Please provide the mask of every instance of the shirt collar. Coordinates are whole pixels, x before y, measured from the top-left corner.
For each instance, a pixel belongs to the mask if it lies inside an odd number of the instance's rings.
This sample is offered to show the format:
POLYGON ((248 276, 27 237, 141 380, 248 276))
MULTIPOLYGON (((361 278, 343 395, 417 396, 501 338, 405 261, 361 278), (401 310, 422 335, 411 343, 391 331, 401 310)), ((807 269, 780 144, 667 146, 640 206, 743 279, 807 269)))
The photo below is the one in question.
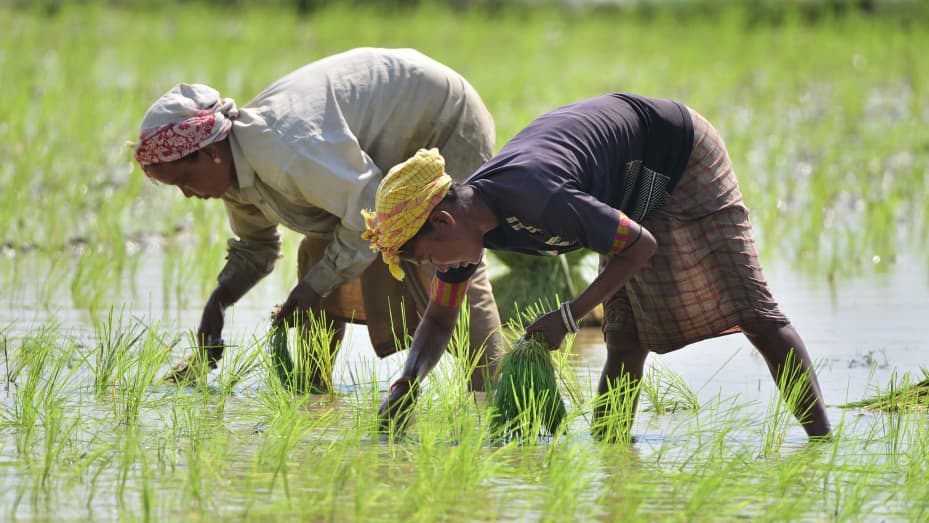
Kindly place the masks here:
POLYGON ((239 191, 253 186, 255 181, 255 172, 242 150, 235 133, 236 128, 234 123, 232 132, 229 135, 229 141, 233 158, 238 187, 239 191))

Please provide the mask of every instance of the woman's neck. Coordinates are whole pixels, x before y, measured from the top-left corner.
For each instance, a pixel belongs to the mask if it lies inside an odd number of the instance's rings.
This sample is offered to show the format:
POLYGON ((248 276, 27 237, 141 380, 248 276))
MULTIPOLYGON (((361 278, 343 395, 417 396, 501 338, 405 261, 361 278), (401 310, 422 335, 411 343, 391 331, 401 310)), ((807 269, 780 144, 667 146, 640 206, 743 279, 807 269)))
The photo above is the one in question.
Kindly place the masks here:
POLYGON ((465 217, 480 234, 482 236, 500 225, 499 221, 496 215, 477 191, 467 185, 463 185, 459 191, 459 204, 465 217))

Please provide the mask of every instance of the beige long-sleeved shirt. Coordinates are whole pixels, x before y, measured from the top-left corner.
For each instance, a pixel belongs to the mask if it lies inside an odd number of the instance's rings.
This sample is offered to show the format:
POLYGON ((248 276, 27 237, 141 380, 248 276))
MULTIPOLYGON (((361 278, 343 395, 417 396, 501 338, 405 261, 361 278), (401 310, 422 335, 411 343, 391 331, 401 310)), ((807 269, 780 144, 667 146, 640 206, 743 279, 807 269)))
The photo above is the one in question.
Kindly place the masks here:
MULTIPOLYGON (((385 172, 421 147, 440 146, 453 137, 478 144, 493 140, 493 125, 472 121, 475 104, 484 109, 475 91, 453 70, 415 51, 360 48, 316 61, 282 78, 242 107, 229 135, 238 183, 223 196, 233 233, 238 237, 229 241, 227 262, 219 276, 220 283, 241 294, 270 272, 280 252, 279 224, 310 237, 332 238, 322 258, 304 278, 322 297, 361 274, 377 255, 361 237, 364 227, 361 209, 373 207, 376 189, 385 172)), ((455 178, 465 178, 470 172, 449 172, 455 178)))

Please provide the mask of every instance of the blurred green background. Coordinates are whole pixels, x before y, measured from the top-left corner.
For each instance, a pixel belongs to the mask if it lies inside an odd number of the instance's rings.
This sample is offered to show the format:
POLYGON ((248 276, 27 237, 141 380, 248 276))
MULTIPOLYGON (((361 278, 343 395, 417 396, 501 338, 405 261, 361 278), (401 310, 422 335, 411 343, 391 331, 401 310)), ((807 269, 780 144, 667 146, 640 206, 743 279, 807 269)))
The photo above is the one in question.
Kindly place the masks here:
MULTIPOLYGON (((99 2, 14 2, 0 5, 0 202, 0 244, 9 259, 33 253, 55 257, 56 279, 69 281, 76 306, 94 307, 149 248, 169 250, 164 287, 192 288, 195 304, 212 288, 229 234, 221 204, 183 200, 180 194, 146 182, 126 147, 149 104, 178 81, 209 83, 241 104, 282 75, 320 57, 359 46, 414 47, 463 73, 479 91, 496 120, 498 148, 533 118, 559 105, 616 90, 679 99, 706 115, 727 140, 758 235, 763 261, 778 260, 831 280, 862 271, 891 270, 898 255, 926 256, 929 123, 928 3, 917 1, 781 1, 519 2, 488 1, 414 2, 330 2, 308 1, 168 3, 149 1, 99 2)), ((524 259, 531 274, 554 274, 522 285, 548 295, 567 292, 561 264, 524 259)), ((504 309, 510 300, 533 301, 518 281, 496 286, 504 309)), ((577 285, 590 275, 596 262, 574 256, 568 265, 577 285)), ((15 269, 6 270, 4 281, 14 281, 15 269)), ((277 267, 293 271, 291 257, 277 267)), ((287 237, 286 249, 292 253, 296 242, 287 237)))

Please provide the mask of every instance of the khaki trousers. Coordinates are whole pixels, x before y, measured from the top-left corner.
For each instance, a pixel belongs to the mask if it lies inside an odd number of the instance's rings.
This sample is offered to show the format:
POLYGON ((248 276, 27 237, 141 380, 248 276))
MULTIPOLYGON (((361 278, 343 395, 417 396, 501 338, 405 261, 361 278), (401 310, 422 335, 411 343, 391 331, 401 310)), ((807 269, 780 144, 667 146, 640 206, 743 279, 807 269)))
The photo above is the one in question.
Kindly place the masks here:
MULTIPOLYGON (((375 353, 382 358, 408 347, 429 300, 429 288, 435 269, 430 266, 418 266, 402 261, 406 277, 399 282, 390 275, 387 265, 378 257, 358 278, 338 288, 322 300, 321 307, 328 319, 366 325, 375 353)), ((469 312, 469 356, 473 358, 479 354, 478 372, 493 371, 503 342, 499 315, 483 260, 472 278, 467 293, 469 312)), ((302 279, 308 271, 321 257, 329 240, 304 238, 298 251, 298 277, 302 279)))

